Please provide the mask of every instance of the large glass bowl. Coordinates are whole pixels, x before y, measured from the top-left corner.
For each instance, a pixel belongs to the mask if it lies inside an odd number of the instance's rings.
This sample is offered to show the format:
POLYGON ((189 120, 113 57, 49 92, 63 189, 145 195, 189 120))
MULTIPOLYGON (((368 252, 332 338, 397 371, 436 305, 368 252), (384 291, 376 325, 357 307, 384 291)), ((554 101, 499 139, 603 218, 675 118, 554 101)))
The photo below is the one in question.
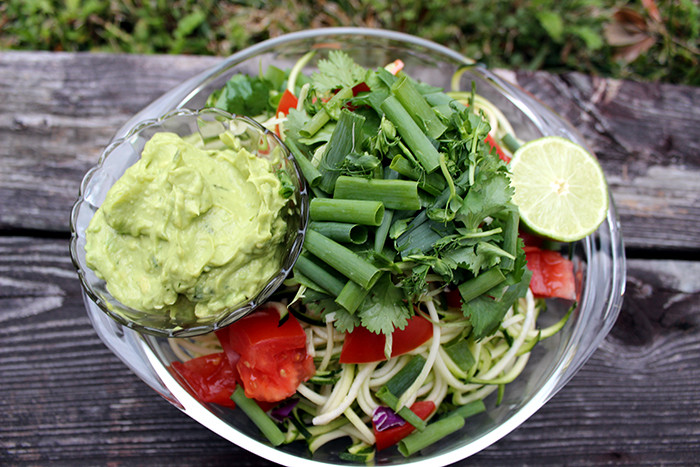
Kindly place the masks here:
MULTIPOLYGON (((516 428, 541 407, 570 380, 597 348, 612 327, 620 309, 625 281, 625 262, 620 229, 612 198, 607 218, 595 233, 571 246, 580 297, 578 307, 560 333, 537 345, 523 373, 507 387, 501 404, 495 404, 495 396, 486 400, 487 412, 469 419, 463 429, 408 458, 391 449, 377 453, 376 465, 410 464, 434 467, 459 461, 491 445, 516 428)), ((401 58, 412 75, 432 85, 448 88, 455 70, 468 67, 460 82, 466 91, 475 82, 478 92, 497 105, 508 117, 520 138, 527 140, 545 135, 560 135, 586 147, 586 142, 569 124, 529 94, 461 55, 437 44, 413 36, 375 29, 335 28, 294 33, 263 42, 233 55, 217 66, 183 83, 154 102, 133 118, 135 122, 181 107, 197 108, 203 106, 208 95, 235 73, 255 74, 272 63, 281 68, 289 68, 304 54, 312 49, 318 50, 317 58, 333 48, 341 48, 363 66, 377 67, 401 58)), ((352 465, 339 459, 337 453, 348 445, 347 440, 326 446, 311 456, 303 442, 273 448, 240 411, 225 409, 212 404, 202 404, 196 401, 167 367, 176 358, 166 339, 143 335, 119 325, 102 313, 89 296, 85 295, 85 301, 95 328, 106 344, 138 375, 165 398, 203 425, 239 446, 269 460, 286 465, 352 465)), ((552 302, 539 323, 544 326, 559 319, 568 305, 552 302)), ((134 123, 127 123, 121 132, 125 132, 134 123)))

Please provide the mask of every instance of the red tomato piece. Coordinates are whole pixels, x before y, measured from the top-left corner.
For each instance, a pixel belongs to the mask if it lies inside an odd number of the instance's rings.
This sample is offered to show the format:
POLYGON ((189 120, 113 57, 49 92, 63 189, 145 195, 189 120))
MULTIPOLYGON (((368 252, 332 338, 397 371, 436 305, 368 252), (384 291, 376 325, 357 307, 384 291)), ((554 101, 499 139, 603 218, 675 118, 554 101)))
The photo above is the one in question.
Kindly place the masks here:
POLYGON ((532 278, 530 283, 530 287, 536 298, 551 298, 555 297, 573 300, 576 298, 574 274, 573 269, 573 263, 569 260, 565 258, 558 252, 549 250, 545 250, 535 247, 525 247, 524 250, 526 254, 528 268, 532 273, 532 278))
POLYGON ((209 402, 231 407, 236 406, 230 398, 236 388, 238 377, 236 370, 228 361, 224 352, 220 352, 195 358, 185 362, 173 361, 171 367, 186 380, 200 402, 209 402))
POLYGON ((260 401, 275 402, 283 400, 293 395, 299 384, 312 376, 315 372, 313 358, 306 353, 306 334, 294 316, 289 315, 283 325, 279 324, 280 317, 275 308, 266 308, 257 311, 225 328, 224 331, 228 331, 228 348, 240 356, 235 365, 247 397, 260 401))
MULTIPOLYGON (((392 427, 382 431, 378 431, 373 421, 373 429, 375 437, 377 452, 394 445, 414 431, 415 427, 407 422, 404 425, 392 427)), ((431 401, 417 401, 409 408, 424 421, 435 411, 435 404, 431 401)))
MULTIPOLYGON (((347 333, 341 352, 340 363, 365 363, 385 360, 384 349, 386 338, 383 334, 376 334, 363 327, 355 327, 352 332, 347 333)), ((420 315, 413 315, 403 329, 396 329, 392 334, 392 357, 404 354, 418 347, 432 337, 432 323, 420 315)))
POLYGON ((490 147, 491 149, 495 149, 500 159, 506 163, 509 163, 511 159, 501 148, 492 137, 489 133, 484 140, 490 147))

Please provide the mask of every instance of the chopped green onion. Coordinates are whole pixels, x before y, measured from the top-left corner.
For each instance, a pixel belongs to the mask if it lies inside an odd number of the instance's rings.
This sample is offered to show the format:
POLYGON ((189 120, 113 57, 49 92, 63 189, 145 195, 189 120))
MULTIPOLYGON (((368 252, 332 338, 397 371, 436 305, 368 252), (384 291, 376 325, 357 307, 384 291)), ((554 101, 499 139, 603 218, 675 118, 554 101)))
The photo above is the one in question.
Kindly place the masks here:
POLYGON ((339 222, 326 222, 312 221, 309 225, 310 228, 330 238, 335 241, 342 243, 347 243, 362 244, 366 242, 368 238, 368 232, 366 227, 362 225, 339 222))
POLYGON ((414 432, 399 442, 398 447, 399 452, 406 457, 411 455, 447 436, 457 431, 463 427, 465 423, 465 419, 459 416, 449 416, 431 423, 423 430, 414 432))
POLYGON ((457 408, 448 413, 447 416, 459 416, 463 418, 467 418, 469 417, 485 411, 486 409, 485 405, 483 400, 477 400, 464 405, 457 408))
POLYGON ((319 166, 322 176, 319 187, 328 193, 332 193, 334 189, 336 180, 347 155, 360 147, 362 131, 362 128, 365 122, 365 118, 357 113, 351 112, 346 109, 342 109, 340 117, 336 126, 327 145, 319 166))
POLYGON ((344 308, 350 313, 354 313, 359 307, 367 296, 369 291, 353 281, 348 281, 336 298, 335 302, 344 308))
MULTIPOLYGON (((324 107, 310 119, 298 133, 305 138, 309 138, 318 132, 330 119, 330 115, 324 107)), ((343 88, 336 93, 326 104, 326 107, 332 108, 337 106, 338 107, 346 100, 351 98, 353 94, 351 88, 343 88)))
POLYGON ((404 232, 395 242, 398 251, 401 252, 402 256, 418 253, 422 254, 426 254, 434 247, 435 243, 443 238, 443 235, 436 230, 441 226, 433 221, 428 221, 418 225, 412 230, 404 232))
POLYGON ((517 140, 512 134, 508 133, 501 139, 501 140, 505 147, 512 153, 513 153, 520 147, 520 143, 517 140))
POLYGON ((380 253, 383 251, 390 228, 392 223, 393 215, 393 210, 386 210, 383 219, 381 223, 377 228, 375 232, 374 244, 374 248, 375 252, 380 253))
POLYGON ((499 268, 494 267, 467 281, 461 284, 458 288, 462 297, 463 303, 467 303, 473 299, 480 296, 505 280, 505 277, 499 268))
POLYGON ((429 137, 435 139, 441 136, 447 128, 441 121, 424 98, 413 85, 407 75, 403 74, 391 87, 391 91, 401 104, 408 112, 415 122, 425 133, 429 137))
POLYGON ((438 196, 444 189, 446 185, 444 177, 438 173, 425 174, 410 161, 400 154, 397 154, 392 160, 389 167, 409 179, 418 181, 418 186, 422 189, 435 196, 438 196))
POLYGON ((344 286, 344 282, 310 259, 305 255, 300 255, 297 260, 294 267, 296 271, 300 272, 307 277, 324 290, 336 297, 342 290, 344 286))
POLYGON ((407 457, 425 448, 460 429, 464 426, 464 418, 454 415, 453 416, 442 418, 430 424, 422 431, 415 431, 400 441, 399 442, 399 452, 407 457))
POLYGON ((386 209, 407 210, 417 210, 421 208, 421 204, 418 195, 418 185, 415 181, 403 180, 369 179, 346 176, 339 176, 336 181, 333 195, 335 199, 372 200, 382 202, 386 209))
POLYGON ((354 252, 334 241, 311 229, 308 229, 306 235, 304 246, 308 251, 345 276, 365 288, 370 288, 379 276, 381 271, 373 265, 362 258, 354 252))
POLYGON ((431 173, 439 167, 439 153, 433 144, 413 120, 409 114, 399 101, 393 96, 388 96, 381 105, 382 110, 392 122, 400 135, 406 143, 427 173, 431 173))
MULTIPOLYGON (((513 257, 515 257, 517 253, 519 226, 519 212, 517 208, 508 211, 503 234, 503 250, 505 251, 513 257)), ((512 270, 514 265, 514 259, 507 257, 501 257, 500 268, 507 270, 512 270)))
POLYGON ((384 205, 379 201, 346 199, 324 198, 313 198, 310 203, 309 213, 311 221, 319 221, 338 222, 376 226, 380 225, 383 219, 384 211, 384 205))
POLYGON ((301 150, 291 138, 288 138, 285 142, 293 155, 303 175, 310 187, 316 187, 320 183, 321 177, 321 173, 302 152, 301 150))
POLYGON ((285 441, 285 436, 274 421, 261 409, 255 401, 246 397, 241 386, 238 386, 232 395, 231 398, 235 403, 250 419, 260 430, 273 446, 278 446, 285 441))

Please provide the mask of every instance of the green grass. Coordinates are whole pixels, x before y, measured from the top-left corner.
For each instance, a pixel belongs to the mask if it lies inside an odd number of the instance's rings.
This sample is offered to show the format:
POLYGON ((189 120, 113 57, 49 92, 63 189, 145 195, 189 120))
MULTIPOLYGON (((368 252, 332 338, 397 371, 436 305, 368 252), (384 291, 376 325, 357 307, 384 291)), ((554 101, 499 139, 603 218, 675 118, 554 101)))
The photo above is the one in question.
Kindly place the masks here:
POLYGON ((0 49, 71 51, 105 51, 110 52, 227 55, 259 41, 288 32, 327 26, 358 26, 377 27, 406 32, 436 41, 494 67, 518 68, 554 71, 579 71, 620 78, 700 85, 700 7, 696 0, 631 1, 599 0, 343 0, 335 2, 320 0, 240 0, 4 0, 0 6, 0 49))

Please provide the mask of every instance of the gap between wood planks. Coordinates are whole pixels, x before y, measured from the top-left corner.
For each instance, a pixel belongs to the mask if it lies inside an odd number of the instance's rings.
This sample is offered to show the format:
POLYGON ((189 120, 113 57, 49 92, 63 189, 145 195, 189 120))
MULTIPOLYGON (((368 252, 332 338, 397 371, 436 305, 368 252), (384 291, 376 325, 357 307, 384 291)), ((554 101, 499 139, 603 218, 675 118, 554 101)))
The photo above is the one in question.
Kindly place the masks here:
MULTIPOLYGON (((668 260, 700 261, 700 250, 696 249, 691 249, 685 250, 665 248, 649 249, 634 247, 625 247, 625 254, 627 259, 668 260)), ((26 237, 44 239, 69 240, 71 236, 70 232, 59 230, 48 230, 25 228, 15 228, 6 230, 0 229, 0 237, 26 237)))

